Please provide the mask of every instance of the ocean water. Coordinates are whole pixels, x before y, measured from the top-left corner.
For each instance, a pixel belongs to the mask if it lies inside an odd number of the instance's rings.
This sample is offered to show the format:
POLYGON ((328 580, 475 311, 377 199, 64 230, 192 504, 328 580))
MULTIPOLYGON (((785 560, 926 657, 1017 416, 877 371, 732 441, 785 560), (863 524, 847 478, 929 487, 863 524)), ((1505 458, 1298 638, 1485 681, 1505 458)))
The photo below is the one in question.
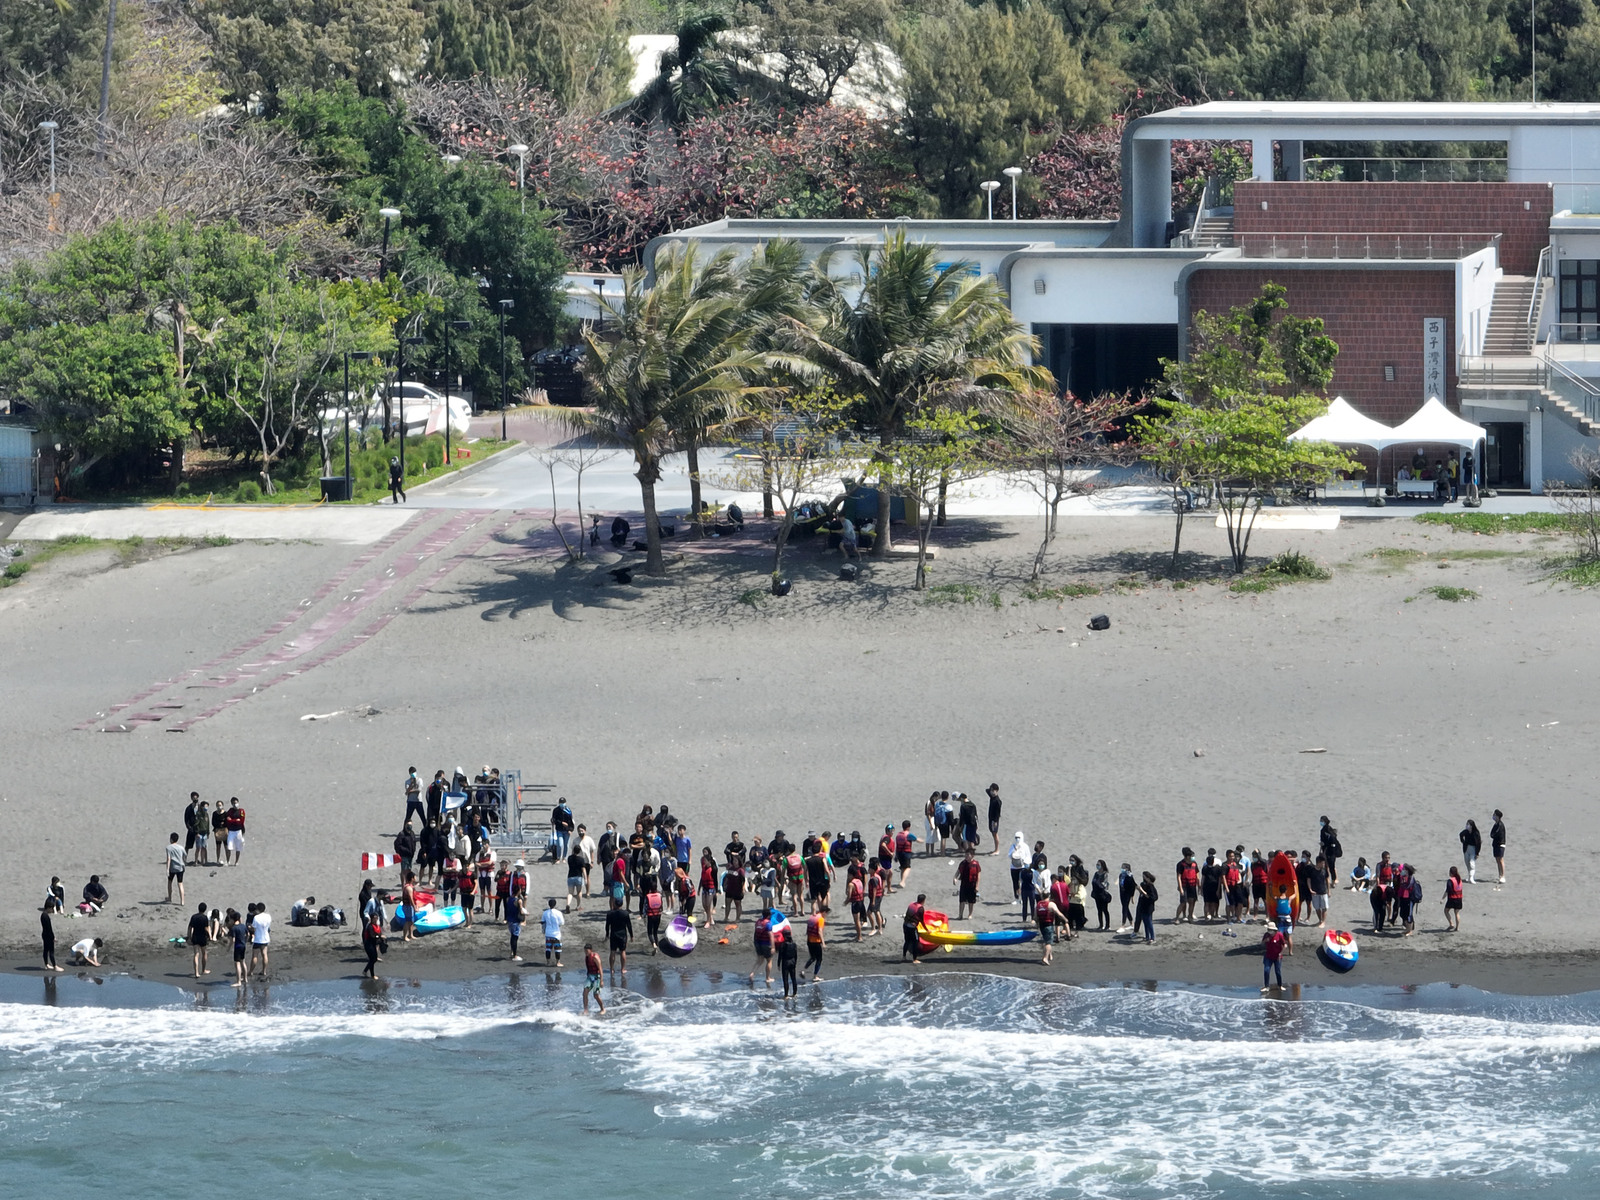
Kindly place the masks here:
POLYGON ((169 987, 122 979, 0 977, 0 1194, 85 1194, 90 1181, 120 1200, 172 1196, 215 1183, 260 1198, 514 1195, 879 1198, 888 1196, 1169 1198, 1471 1196, 1593 1197, 1600 1186, 1600 996, 1526 1000, 1459 989, 1304 989, 1294 1001, 1166 986, 1085 989, 976 975, 832 979, 788 1004, 713 974, 636 969, 603 1022, 577 1016, 581 973, 488 978, 466 985, 337 982, 191 997, 169 987))

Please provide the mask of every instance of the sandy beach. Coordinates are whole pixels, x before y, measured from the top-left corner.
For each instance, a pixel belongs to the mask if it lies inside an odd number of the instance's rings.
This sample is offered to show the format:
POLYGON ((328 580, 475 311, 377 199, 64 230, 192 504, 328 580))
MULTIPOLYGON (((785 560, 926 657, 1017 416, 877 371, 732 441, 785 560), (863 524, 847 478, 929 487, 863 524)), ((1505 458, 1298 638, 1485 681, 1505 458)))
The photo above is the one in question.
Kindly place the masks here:
MULTIPOLYGON (((1064 980, 1258 984, 1255 933, 1225 939, 1220 926, 1172 926, 1172 871, 1181 847, 1314 848, 1321 813, 1338 825, 1349 865, 1385 850, 1419 867, 1426 891, 1415 938, 1363 937, 1363 964, 1348 978, 1324 970, 1303 944, 1288 973, 1298 983, 1461 983, 1501 992, 1564 993, 1600 988, 1600 913, 1564 902, 1554 879, 1594 869, 1600 821, 1589 793, 1596 722, 1587 692, 1599 640, 1590 593, 1550 582, 1544 562, 1560 545, 1532 535, 1480 537, 1395 520, 1256 536, 1259 555, 1299 548, 1333 570, 1332 580, 1236 595, 1222 573, 1223 532, 1191 521, 1187 587, 1150 579, 1170 546, 1170 523, 1151 518, 1064 523, 1044 585, 1095 584, 1098 596, 1028 598, 1036 522, 965 519, 940 532, 933 595, 910 590, 911 563, 870 564, 854 585, 835 580, 837 559, 803 547, 792 557, 793 596, 765 599, 766 547, 756 538, 685 558, 665 581, 611 582, 612 554, 572 567, 554 556, 538 513, 423 513, 377 546, 243 542, 124 562, 102 550, 57 559, 0 595, 0 706, 7 715, 0 826, 17 903, 0 917, 0 970, 35 970, 39 897, 54 873, 74 896, 94 871, 113 897, 101 917, 57 921, 59 948, 90 932, 106 939, 108 968, 181 983, 187 910, 166 903, 162 849, 193 788, 210 801, 241 796, 250 818, 242 866, 189 869, 188 905, 270 904, 279 978, 334 978, 359 972, 353 932, 287 928, 289 904, 306 895, 351 907, 363 851, 387 851, 401 815, 404 770, 495 765, 556 786, 592 831, 666 799, 698 847, 753 833, 859 828, 865 837, 920 812, 930 789, 1003 790, 1002 846, 1019 829, 1061 863, 1069 853, 1154 871, 1162 891, 1155 948, 1090 931, 1041 969, 1030 952, 937 954, 922 970, 977 969, 1064 980), (1496 806, 1509 823, 1508 885, 1468 887, 1462 933, 1445 934, 1439 899, 1465 817, 1486 828, 1496 806), (1424 590, 1442 583, 1478 594, 1455 604, 1424 590), (1099 611, 1112 618, 1105 634, 1084 628, 1099 611)), ((501 925, 395 948, 383 969, 395 977, 464 978, 510 970, 501 925)), ((890 931, 858 948, 836 942, 828 965, 841 975, 898 971, 899 893, 886 902, 890 931)), ((976 928, 1016 924, 1002 858, 986 858, 976 928)), ((703 945, 688 967, 742 974, 748 966, 749 915, 725 947, 703 945)), ((916 860, 910 883, 953 909, 952 860, 916 860)), ((1331 924, 1365 930, 1367 901, 1338 890, 1331 924)), ((565 870, 535 865, 532 894, 557 894, 565 870)), ((568 933, 576 948, 600 910, 596 901, 568 933)))

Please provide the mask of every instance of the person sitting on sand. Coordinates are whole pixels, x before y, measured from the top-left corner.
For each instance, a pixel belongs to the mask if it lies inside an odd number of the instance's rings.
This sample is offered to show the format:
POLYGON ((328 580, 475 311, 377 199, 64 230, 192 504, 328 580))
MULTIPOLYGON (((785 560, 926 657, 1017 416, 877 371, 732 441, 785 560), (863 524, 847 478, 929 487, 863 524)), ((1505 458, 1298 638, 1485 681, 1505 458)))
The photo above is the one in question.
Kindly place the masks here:
POLYGON ((91 876, 90 880, 84 887, 82 891, 82 902, 90 906, 91 912, 98 913, 110 902, 108 893, 97 874, 91 876))
POLYGON ((1355 868, 1349 874, 1350 885, 1348 890, 1356 892, 1366 892, 1371 885, 1372 873, 1365 857, 1358 857, 1358 862, 1355 868))
POLYGON ((99 953, 103 946, 103 939, 97 937, 83 939, 75 943, 70 949, 72 965, 87 965, 97 967, 101 966, 99 953))

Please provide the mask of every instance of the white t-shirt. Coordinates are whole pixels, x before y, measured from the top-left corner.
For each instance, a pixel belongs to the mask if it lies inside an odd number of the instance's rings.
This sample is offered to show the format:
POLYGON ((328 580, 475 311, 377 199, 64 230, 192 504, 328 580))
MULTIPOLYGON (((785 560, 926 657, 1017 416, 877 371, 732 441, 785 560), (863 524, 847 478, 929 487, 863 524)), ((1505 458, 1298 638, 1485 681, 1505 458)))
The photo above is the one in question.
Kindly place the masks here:
POLYGON ((547 938, 560 939, 565 917, 559 910, 547 907, 540 916, 544 935, 547 938))
POLYGON ((252 942, 256 945, 265 945, 270 944, 270 937, 271 915, 266 912, 260 912, 251 921, 252 942))
POLYGON ((579 842, 579 848, 590 863, 596 862, 597 854, 596 841, 586 833, 579 842))
POLYGON ((94 954, 95 950, 94 942, 94 938, 85 938, 74 944, 71 948, 71 954, 81 956, 86 958, 94 954))
POLYGON ((185 870, 185 849, 180 843, 169 843, 166 850, 169 861, 169 870, 180 873, 185 870))

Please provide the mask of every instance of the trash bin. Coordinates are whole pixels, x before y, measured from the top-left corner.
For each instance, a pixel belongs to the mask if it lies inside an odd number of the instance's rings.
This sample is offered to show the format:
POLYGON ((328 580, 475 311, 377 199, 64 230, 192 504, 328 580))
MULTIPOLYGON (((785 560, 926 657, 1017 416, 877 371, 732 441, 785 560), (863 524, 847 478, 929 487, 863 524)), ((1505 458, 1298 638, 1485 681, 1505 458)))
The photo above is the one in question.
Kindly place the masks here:
POLYGON ((320 477, 320 486, 322 499, 329 502, 341 502, 350 500, 350 480, 343 475, 320 477))

